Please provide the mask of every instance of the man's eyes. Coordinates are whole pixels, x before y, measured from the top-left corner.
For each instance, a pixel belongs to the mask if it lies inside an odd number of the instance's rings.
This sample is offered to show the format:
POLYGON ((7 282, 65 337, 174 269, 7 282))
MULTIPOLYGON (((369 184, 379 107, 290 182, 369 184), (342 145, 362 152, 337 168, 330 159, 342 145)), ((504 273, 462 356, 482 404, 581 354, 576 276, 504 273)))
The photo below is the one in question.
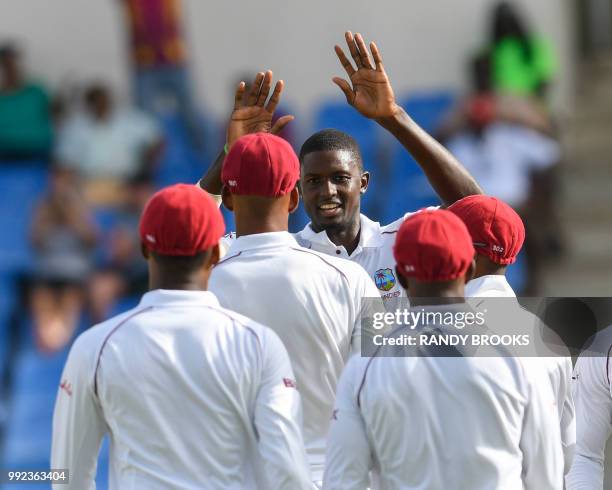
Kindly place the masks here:
MULTIPOLYGON (((332 183, 343 184, 347 183, 351 180, 351 176, 340 175, 336 175, 338 176, 332 176, 331 179, 332 183)), ((319 177, 307 177, 305 180, 306 184, 316 185, 317 184, 321 183, 323 179, 319 177)))
POLYGON ((341 175, 339 176, 335 176, 333 177, 333 181, 339 183, 345 183, 351 180, 349 176, 345 176, 341 175))

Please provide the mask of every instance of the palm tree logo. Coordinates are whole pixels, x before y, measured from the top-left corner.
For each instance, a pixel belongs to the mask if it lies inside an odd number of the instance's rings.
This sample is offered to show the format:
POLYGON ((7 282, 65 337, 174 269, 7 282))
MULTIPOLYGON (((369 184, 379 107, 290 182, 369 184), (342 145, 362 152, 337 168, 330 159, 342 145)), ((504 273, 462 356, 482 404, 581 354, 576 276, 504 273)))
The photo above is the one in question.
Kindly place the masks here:
POLYGON ((374 277, 377 288, 383 291, 388 291, 392 289, 395 285, 396 280, 392 270, 388 268, 384 269, 380 269, 375 272, 374 277))

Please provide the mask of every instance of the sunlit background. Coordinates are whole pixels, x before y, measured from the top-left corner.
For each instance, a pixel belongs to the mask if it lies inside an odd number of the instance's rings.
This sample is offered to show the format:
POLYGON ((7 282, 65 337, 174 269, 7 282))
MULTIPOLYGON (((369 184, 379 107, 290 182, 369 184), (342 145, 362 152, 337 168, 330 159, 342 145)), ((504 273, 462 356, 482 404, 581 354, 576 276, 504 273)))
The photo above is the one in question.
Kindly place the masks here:
MULTIPOLYGON (((374 175, 362 206, 370 218, 386 223, 421 207, 439 202, 412 158, 382 129, 350 108, 330 78, 345 75, 332 49, 349 29, 377 42, 397 98, 414 119, 448 146, 489 192, 509 201, 524 218, 528 232, 526 248, 508 274, 514 287, 526 295, 610 296, 612 289, 612 53, 612 0, 562 0, 514 1, 500 11, 496 0, 353 0, 286 2, 133 1, 129 0, 63 1, 0 0, 0 403, 0 468, 48 468, 53 404, 63 364, 73 337, 90 325, 133 306, 146 286, 146 265, 139 255, 136 229, 141 206, 156 188, 176 182, 196 182, 223 146, 236 84, 267 68, 287 83, 279 113, 297 116, 284 133, 296 150, 313 131, 331 126, 349 132, 359 141, 367 167, 374 175), (139 33, 164 31, 172 38, 162 59, 150 53, 139 33), (130 10, 129 4, 147 4, 145 11, 130 10)), ((105 445, 99 462, 99 488, 107 488, 107 450, 105 445)), ((308 221, 303 210, 292 216, 291 231, 300 230, 308 221)), ((225 212, 229 232, 234 222, 225 212)))

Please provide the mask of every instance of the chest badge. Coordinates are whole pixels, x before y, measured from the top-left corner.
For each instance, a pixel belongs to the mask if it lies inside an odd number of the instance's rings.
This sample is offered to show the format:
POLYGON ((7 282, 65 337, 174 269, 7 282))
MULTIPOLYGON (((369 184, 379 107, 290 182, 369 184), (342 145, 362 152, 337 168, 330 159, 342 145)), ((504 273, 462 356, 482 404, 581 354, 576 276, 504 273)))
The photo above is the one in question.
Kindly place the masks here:
POLYGON ((375 283, 378 289, 384 291, 389 291, 394 287, 396 283, 396 279, 393 272, 389 267, 385 269, 380 269, 375 272, 374 277, 375 283))

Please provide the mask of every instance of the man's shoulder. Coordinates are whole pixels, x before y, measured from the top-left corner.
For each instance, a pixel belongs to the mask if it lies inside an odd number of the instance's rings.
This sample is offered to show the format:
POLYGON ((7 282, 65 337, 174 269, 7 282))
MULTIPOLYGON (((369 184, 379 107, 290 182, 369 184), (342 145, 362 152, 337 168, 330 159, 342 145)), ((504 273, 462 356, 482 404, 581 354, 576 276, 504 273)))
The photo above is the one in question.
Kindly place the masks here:
POLYGON ((108 340, 113 332, 129 321, 133 317, 146 309, 141 307, 137 307, 115 316, 98 324, 94 325, 79 335, 72 346, 72 351, 84 355, 97 353, 108 340))
POLYGON ((381 226, 380 230, 382 235, 388 235, 395 239, 395 235, 403 223, 407 219, 423 210, 436 210, 440 208, 440 206, 428 206, 428 207, 411 212, 407 212, 402 216, 396 220, 386 225, 381 226))
POLYGON ((367 273, 360 265, 350 260, 343 258, 337 257, 301 246, 291 247, 293 252, 304 254, 304 258, 309 258, 316 263, 326 264, 329 267, 334 269, 339 273, 348 278, 351 282, 365 278, 367 280, 369 280, 367 273))

